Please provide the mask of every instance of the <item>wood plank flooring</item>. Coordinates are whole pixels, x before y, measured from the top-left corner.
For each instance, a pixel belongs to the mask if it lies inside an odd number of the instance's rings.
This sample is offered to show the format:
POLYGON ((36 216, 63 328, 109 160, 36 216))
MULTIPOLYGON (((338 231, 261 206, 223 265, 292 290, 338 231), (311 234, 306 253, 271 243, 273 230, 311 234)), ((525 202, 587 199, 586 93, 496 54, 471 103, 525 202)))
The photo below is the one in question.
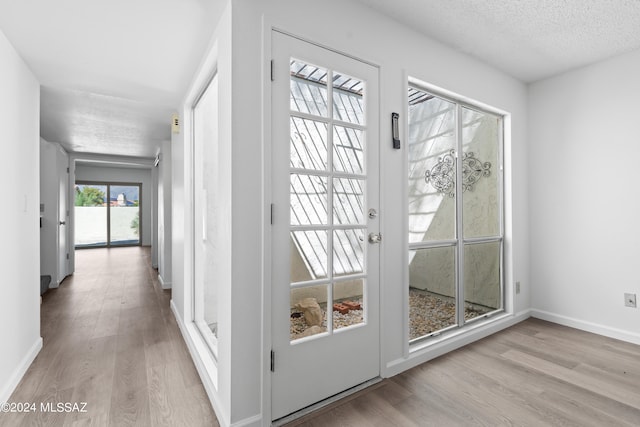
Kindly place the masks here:
POLYGON ((535 319, 530 319, 511 328, 398 375, 291 423, 286 426, 359 426, 581 426, 640 426, 640 346, 627 343, 535 319))
POLYGON ((217 421, 169 306, 171 292, 162 290, 157 280, 157 272, 151 268, 149 248, 131 247, 107 249, 76 250, 76 273, 65 280, 58 289, 51 289, 44 295, 41 310, 41 332, 44 342, 43 348, 11 397, 10 402, 28 402, 37 404, 37 412, 21 414, 0 413, 0 426, 218 426, 217 421), (86 412, 64 412, 42 411, 40 405, 48 403, 86 403, 86 412))
MULTIPOLYGON (((38 412, 24 414, 0 414, 0 426, 218 426, 217 421, 169 307, 170 292, 161 289, 151 268, 148 248, 135 248, 77 250, 77 271, 56 290, 49 290, 43 298, 41 330, 45 345, 9 401, 37 403, 38 412), (87 402, 86 412, 40 412, 40 403, 87 402)), ((398 375, 293 422, 289 426, 480 426, 640 426, 640 346, 534 319, 530 319, 511 328, 398 375)))

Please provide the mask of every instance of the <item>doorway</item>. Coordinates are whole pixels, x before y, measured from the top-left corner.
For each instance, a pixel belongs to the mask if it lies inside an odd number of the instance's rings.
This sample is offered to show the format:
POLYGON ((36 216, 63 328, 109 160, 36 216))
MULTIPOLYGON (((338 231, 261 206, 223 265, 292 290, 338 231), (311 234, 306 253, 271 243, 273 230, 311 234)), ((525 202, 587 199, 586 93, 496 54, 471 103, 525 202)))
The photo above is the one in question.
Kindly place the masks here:
POLYGON ((378 103, 378 68, 360 61, 277 32, 273 32, 272 136, 272 370, 272 419, 278 419, 379 376, 380 370, 379 306, 380 253, 378 103))
POLYGON ((141 246, 141 205, 142 183, 115 183, 76 181, 74 196, 75 230, 75 248, 129 246, 141 246))

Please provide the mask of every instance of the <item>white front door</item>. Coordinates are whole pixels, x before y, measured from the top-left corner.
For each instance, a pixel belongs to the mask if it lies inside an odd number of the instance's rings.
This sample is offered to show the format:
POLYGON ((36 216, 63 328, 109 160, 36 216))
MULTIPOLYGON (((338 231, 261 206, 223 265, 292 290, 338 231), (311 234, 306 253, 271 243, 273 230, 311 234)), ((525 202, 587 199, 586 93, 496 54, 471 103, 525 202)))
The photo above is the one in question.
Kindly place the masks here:
POLYGON ((379 260, 380 256, 378 102, 378 69, 368 64, 273 31, 272 142, 272 195, 273 199, 272 258, 272 419, 280 418, 378 376, 380 371, 379 327, 379 260))

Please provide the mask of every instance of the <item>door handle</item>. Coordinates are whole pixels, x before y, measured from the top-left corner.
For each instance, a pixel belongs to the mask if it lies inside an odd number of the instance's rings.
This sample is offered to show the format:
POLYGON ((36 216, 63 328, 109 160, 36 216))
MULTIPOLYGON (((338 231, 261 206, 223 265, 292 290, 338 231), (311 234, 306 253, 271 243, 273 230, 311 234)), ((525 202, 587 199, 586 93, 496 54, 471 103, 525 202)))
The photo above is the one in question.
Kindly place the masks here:
POLYGON ((66 221, 59 221, 59 225, 65 225, 66 223, 66 221))
POLYGON ((376 244, 377 244, 381 243, 382 239, 382 234, 380 233, 370 233, 368 237, 368 239, 369 243, 376 244))

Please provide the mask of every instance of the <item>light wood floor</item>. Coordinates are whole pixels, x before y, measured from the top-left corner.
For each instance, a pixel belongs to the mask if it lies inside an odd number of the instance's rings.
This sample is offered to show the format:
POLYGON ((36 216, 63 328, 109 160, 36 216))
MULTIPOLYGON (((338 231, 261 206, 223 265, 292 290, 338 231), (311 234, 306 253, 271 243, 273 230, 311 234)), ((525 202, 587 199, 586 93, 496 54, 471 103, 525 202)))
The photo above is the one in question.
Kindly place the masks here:
POLYGON ((45 345, 11 397, 10 402, 33 402, 39 411, 27 414, 0 414, 0 426, 216 426, 218 423, 169 307, 170 291, 163 291, 157 281, 157 272, 151 268, 149 248, 133 248, 76 250, 76 273, 64 281, 60 288, 49 290, 44 296, 41 308, 41 334, 45 345), (40 402, 86 403, 86 413, 56 413, 40 411, 40 402))
MULTIPOLYGON (((87 413, 60 413, 0 414, 0 426, 218 426, 217 421, 169 307, 170 292, 161 289, 150 266, 148 249, 143 248, 77 250, 77 271, 56 290, 47 291, 42 306, 42 331, 45 345, 11 398, 10 402, 56 402, 87 403, 87 413)), ((537 320, 531 319, 509 329, 396 376, 296 421, 288 426, 466 426, 475 425, 558 426, 640 426, 640 346, 630 344, 537 320)))
POLYGON ((640 346, 622 342, 535 319, 530 319, 509 329, 393 377, 335 404, 287 425, 300 426, 480 426, 640 426, 640 346))

